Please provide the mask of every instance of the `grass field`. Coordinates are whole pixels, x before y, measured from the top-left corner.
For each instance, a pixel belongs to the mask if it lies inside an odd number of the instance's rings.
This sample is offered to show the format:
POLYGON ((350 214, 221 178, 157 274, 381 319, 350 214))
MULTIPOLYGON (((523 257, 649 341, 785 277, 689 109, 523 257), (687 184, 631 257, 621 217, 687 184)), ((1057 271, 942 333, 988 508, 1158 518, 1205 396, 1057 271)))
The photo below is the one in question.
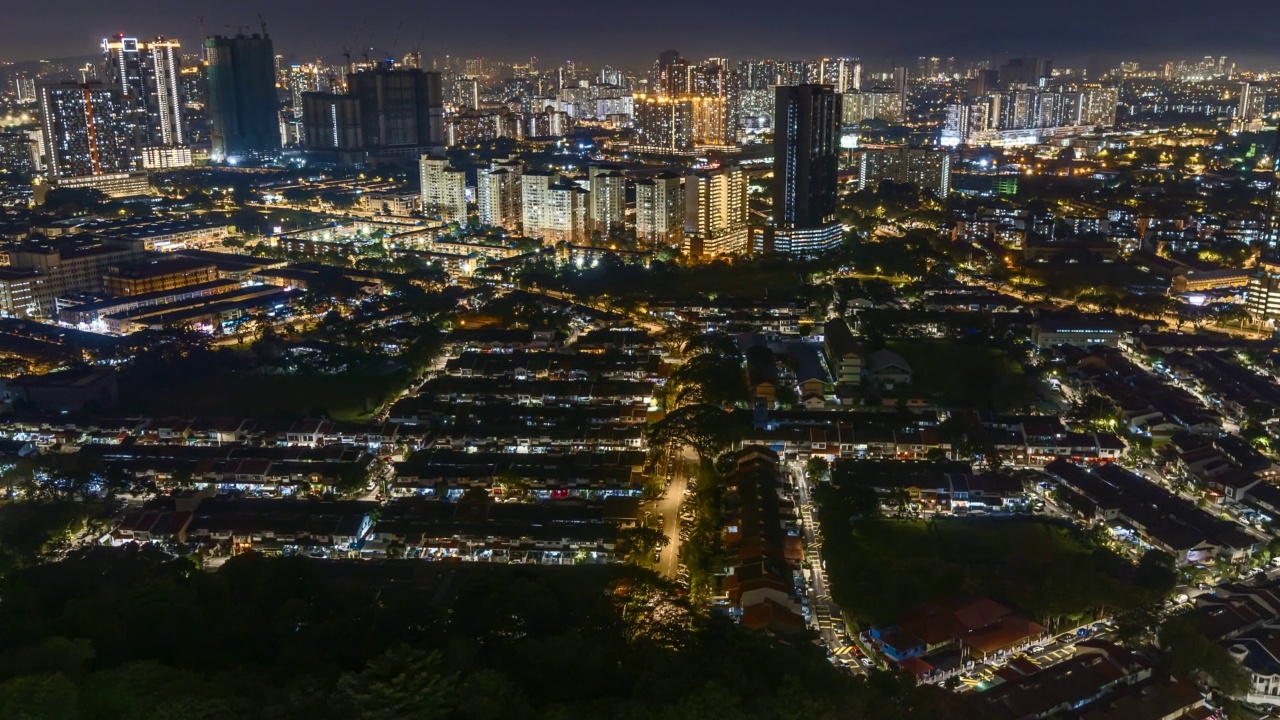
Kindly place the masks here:
POLYGON ((825 552, 835 600, 861 625, 892 623, 920 604, 970 594, 988 596, 1024 611, 1034 619, 1051 625, 1093 616, 1099 609, 1124 603, 1134 592, 1126 577, 1130 567, 1120 557, 1091 549, 1062 525, 1036 518, 951 519, 935 521, 863 520, 854 524, 842 523, 829 498, 822 505, 825 552))
POLYGON ((1162 280, 1127 263, 1095 263, 1029 264, 1019 272, 1047 289, 1052 293, 1060 295, 1065 294, 1072 296, 1087 288, 1108 288, 1123 289, 1136 286, 1156 285, 1163 291, 1168 285, 1167 280, 1162 280))
POLYGON ((335 375, 233 375, 210 374, 192 378, 122 378, 119 411, 154 416, 222 416, 299 417, 322 412, 332 418, 342 420, 367 420, 382 402, 402 389, 400 377, 392 375, 369 376, 335 375))
POLYGON ((1038 396, 1036 379, 1025 376, 1020 365, 1010 359, 1000 350, 973 342, 937 339, 889 341, 889 348, 903 356, 913 369, 913 394, 921 394, 953 407, 998 410, 1016 409, 1035 402, 1038 396))

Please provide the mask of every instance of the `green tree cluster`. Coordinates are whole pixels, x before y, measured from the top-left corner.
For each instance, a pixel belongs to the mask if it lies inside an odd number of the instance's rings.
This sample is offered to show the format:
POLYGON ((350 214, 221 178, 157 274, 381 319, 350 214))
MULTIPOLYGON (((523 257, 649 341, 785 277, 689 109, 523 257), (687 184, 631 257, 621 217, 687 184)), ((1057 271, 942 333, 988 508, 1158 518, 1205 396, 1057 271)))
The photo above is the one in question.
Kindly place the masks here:
POLYGON ((341 565, 301 558, 269 559, 249 554, 233 558, 215 574, 150 551, 102 550, 11 573, 0 584, 0 717, 27 720, 302 720, 480 720, 588 718, 683 718, 931 720, 974 717, 960 698, 935 688, 916 688, 911 680, 879 674, 858 681, 835 670, 807 636, 788 640, 750 633, 729 622, 699 615, 652 574, 635 568, 407 565, 415 561, 341 565))

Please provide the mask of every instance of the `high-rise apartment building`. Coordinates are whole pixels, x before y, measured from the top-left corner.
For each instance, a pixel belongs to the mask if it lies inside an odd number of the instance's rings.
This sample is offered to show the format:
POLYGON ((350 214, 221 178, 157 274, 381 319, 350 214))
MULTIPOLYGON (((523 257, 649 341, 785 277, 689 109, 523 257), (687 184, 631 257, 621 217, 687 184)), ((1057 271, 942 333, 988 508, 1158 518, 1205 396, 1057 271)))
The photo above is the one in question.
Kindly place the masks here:
POLYGON ((943 148, 931 147, 914 148, 903 145, 887 146, 867 145, 857 149, 857 167, 859 171, 859 189, 876 190, 883 181, 915 185, 924 190, 930 190, 943 197, 950 193, 951 169, 951 157, 949 152, 943 148))
POLYGON ((889 123, 898 123, 903 121, 903 109, 901 103, 901 97, 897 92, 888 90, 869 90, 871 91, 849 93, 842 95, 842 107, 843 125, 855 126, 864 121, 877 120, 889 123))
POLYGON ((427 151, 444 146, 443 102, 440 74, 414 69, 381 67, 348 75, 348 93, 359 101, 363 137, 367 150, 382 157, 397 155, 416 157, 427 151))
POLYGON ((725 145, 733 140, 725 97, 687 94, 677 97, 636 94, 633 99, 633 123, 636 135, 634 149, 639 152, 670 154, 690 154, 695 145, 725 145))
POLYGON ((208 111, 211 123, 212 159, 216 162, 238 162, 242 160, 275 156, 281 148, 279 105, 275 83, 275 57, 270 36, 255 34, 249 37, 242 34, 234 37, 212 36, 204 41, 208 86, 208 111))
POLYGON ((407 163, 445 146, 445 132, 440 74, 412 68, 395 68, 380 66, 347 75, 347 93, 340 95, 329 93, 303 93, 302 141, 308 155, 317 162, 359 166, 371 161, 407 163))
POLYGON ((699 257, 712 257, 729 254, 739 254, 747 250, 748 230, 747 181, 744 171, 736 165, 726 165, 715 169, 696 173, 688 177, 685 184, 685 211, 684 252, 699 257))
POLYGON ((829 85, 797 85, 776 88, 775 117, 773 191, 773 223, 775 230, 774 249, 797 254, 811 254, 837 246, 844 235, 842 227, 835 219, 837 201, 839 148, 841 125, 841 96, 829 85))
POLYGON ((643 179, 636 182, 636 212, 635 223, 637 240, 648 247, 682 245, 684 233, 685 213, 685 201, 683 180, 678 174, 664 173, 652 178, 643 179))
POLYGON ((1266 91, 1262 86, 1242 81, 1239 85, 1237 104, 1233 125, 1233 129, 1238 132, 1243 131, 1255 132, 1262 130, 1262 119, 1265 113, 1266 91))
POLYGON ((862 64, 858 59, 844 58, 824 58, 821 62, 820 72, 822 84, 828 84, 833 86, 837 93, 845 94, 861 90, 862 80, 862 64))
POLYGON ((693 110, 691 101, 656 95, 637 94, 633 100, 633 121, 635 128, 635 151, 672 154, 684 154, 689 152, 693 145, 693 110))
POLYGON ((1119 90, 1114 86, 1086 85, 1078 88, 1043 89, 1035 88, 992 93, 949 106, 940 141, 944 145, 991 145, 1006 146, 1036 144, 1047 136, 1068 136, 1095 127, 1115 126, 1119 90))
POLYGON ((898 106, 900 110, 900 122, 908 122, 910 118, 909 83, 908 71, 906 67, 894 67, 894 90, 898 97, 898 106))
POLYGON ((614 228, 623 228, 625 221, 625 177, 618 170, 592 164, 588 169, 588 181, 590 206, 588 216, 591 232, 606 235, 614 228))
POLYGON ((145 156, 144 148, 184 146, 186 142, 186 129, 183 113, 184 105, 181 77, 181 49, 178 41, 160 37, 150 41, 143 41, 118 35, 103 41, 105 83, 119 92, 129 120, 134 126, 135 143, 140 156, 145 156))
POLYGON ((423 212, 429 217, 437 217, 443 222, 453 222, 465 225, 468 219, 467 212, 465 178, 465 171, 451 166, 446 159, 423 155, 420 159, 420 183, 423 212))
POLYGON ((522 215, 523 234, 527 237, 541 239, 546 245, 560 242, 581 243, 588 239, 587 222, 588 192, 575 183, 566 180, 557 173, 539 172, 527 172, 521 177, 522 215))
POLYGON ((1278 132, 1272 154, 1271 183, 1269 190, 1269 199, 1265 226, 1267 255, 1276 256, 1280 250, 1280 134, 1278 132))
POLYGON ((690 133, 693 143, 700 145, 724 145, 729 143, 732 139, 728 129, 724 96, 704 96, 694 95, 686 98, 690 106, 690 118, 691 122, 690 133))
POLYGON ((474 78, 464 77, 454 81, 453 90, 453 105, 463 109, 474 110, 480 108, 479 91, 479 82, 474 78))
POLYGON ((353 96, 322 92, 306 92, 301 95, 301 143, 306 150, 309 159, 314 162, 348 166, 358 166, 362 164, 365 156, 358 101, 353 96))
POLYGON ((998 68, 998 82, 1004 88, 1008 89, 1019 85, 1031 87, 1035 87, 1040 85, 1051 77, 1053 64, 1051 60, 1034 57, 1010 58, 998 68))
POLYGON ((136 169, 129 124, 122 99, 117 91, 98 82, 82 83, 43 84, 39 88, 43 143, 47 154, 46 163, 50 177, 54 179, 99 176, 130 172, 136 169))
POLYGON ((522 201, 521 190, 522 166, 519 162, 508 160, 495 160, 486 168, 478 169, 476 195, 480 225, 500 227, 511 233, 519 232, 522 220, 522 201))
POLYGON ((19 72, 11 76, 15 101, 19 104, 33 103, 37 101, 36 82, 27 72, 19 72))

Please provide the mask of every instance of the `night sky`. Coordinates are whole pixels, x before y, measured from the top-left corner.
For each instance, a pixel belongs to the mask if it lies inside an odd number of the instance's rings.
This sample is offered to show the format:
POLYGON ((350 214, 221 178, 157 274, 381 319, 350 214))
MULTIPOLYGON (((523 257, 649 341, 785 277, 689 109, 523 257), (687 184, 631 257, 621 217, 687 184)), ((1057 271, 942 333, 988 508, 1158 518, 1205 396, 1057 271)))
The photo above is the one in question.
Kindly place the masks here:
POLYGON ((544 65, 568 59, 593 65, 605 62, 624 67, 648 65, 662 48, 676 48, 692 60, 710 56, 793 58, 840 54, 912 65, 919 54, 997 59, 1010 54, 1055 57, 1060 65, 1136 60, 1190 59, 1214 53, 1261 65, 1280 66, 1280 3, 1275 0, 1237 0, 1228 3, 1182 0, 1075 0, 1066 3, 1029 0, 918 0, 914 2, 867 4, 836 0, 785 2, 774 0, 619 0, 567 3, 520 0, 419 0, 401 3, 340 0, 119 0, 57 0, 15 3, 5 9, 0 27, 0 60, 23 60, 95 54, 101 37, 119 32, 144 38, 165 33, 193 47, 201 32, 195 16, 203 14, 208 32, 233 33, 238 25, 256 31, 261 10, 277 46, 290 60, 339 55, 343 47, 373 46, 376 55, 411 51, 420 40, 423 55, 441 57, 446 54, 514 59, 536 55, 544 65))

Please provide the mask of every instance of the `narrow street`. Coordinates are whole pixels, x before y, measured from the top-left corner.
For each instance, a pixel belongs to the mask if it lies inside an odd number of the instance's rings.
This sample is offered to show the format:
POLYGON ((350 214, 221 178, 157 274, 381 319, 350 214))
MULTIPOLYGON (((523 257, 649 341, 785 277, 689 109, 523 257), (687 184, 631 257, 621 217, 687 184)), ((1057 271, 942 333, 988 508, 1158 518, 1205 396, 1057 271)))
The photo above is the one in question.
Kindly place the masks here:
POLYGON ((674 462, 675 468, 672 481, 666 490, 664 496, 655 504, 655 511, 662 516, 662 530, 670 542, 661 551, 660 560, 656 568, 660 574, 670 579, 676 579, 679 562, 679 553, 682 540, 680 534, 679 512, 685 497, 684 493, 688 485, 688 478, 682 458, 668 456, 668 462, 674 462))
POLYGON ((803 468, 797 461, 787 465, 796 485, 798 509, 802 525, 801 530, 805 546, 805 556, 811 567, 807 585, 811 614, 811 623, 818 631, 825 644, 835 656, 849 655, 853 650, 853 646, 845 642, 843 633, 837 629, 837 622, 843 629, 843 615, 832 597, 823 565, 819 528, 812 497, 812 490, 803 468))

